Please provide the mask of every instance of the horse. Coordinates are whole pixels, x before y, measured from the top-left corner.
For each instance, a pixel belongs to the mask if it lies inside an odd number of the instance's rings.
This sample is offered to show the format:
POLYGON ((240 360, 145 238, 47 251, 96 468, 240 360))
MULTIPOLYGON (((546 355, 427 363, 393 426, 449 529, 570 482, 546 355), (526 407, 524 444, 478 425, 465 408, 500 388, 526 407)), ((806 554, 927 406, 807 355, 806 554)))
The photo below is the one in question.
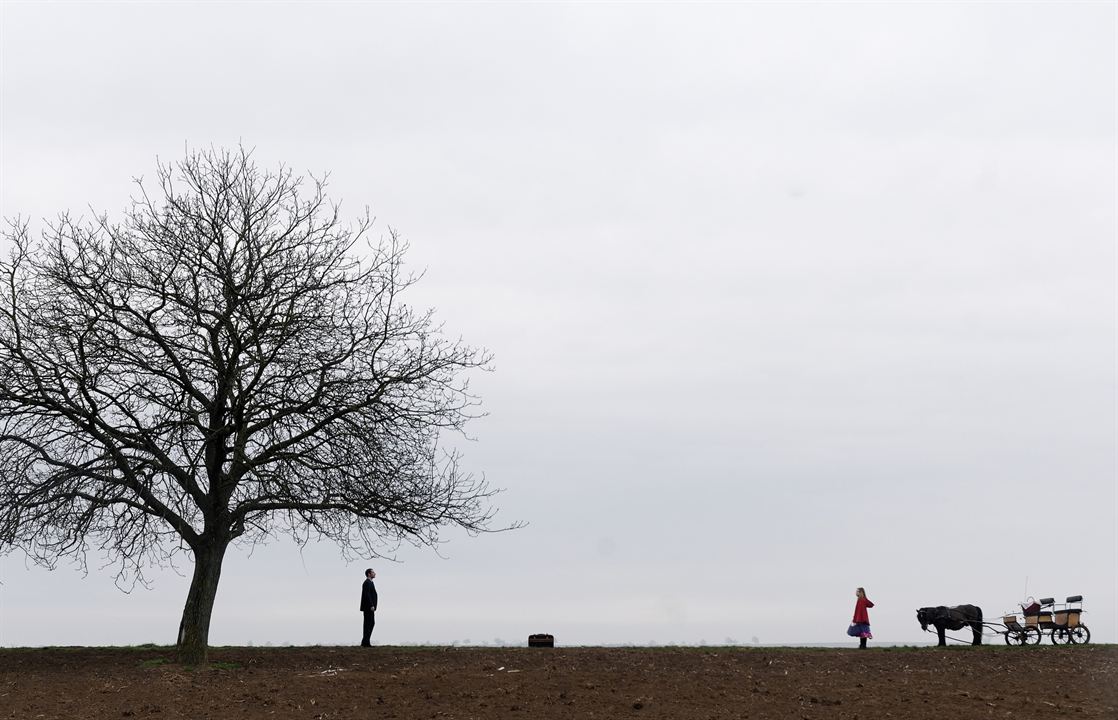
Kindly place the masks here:
POLYGON ((929 625, 936 627, 940 646, 946 646, 945 630, 959 630, 966 626, 971 628, 973 636, 972 645, 981 645, 983 626, 983 614, 980 607, 968 604, 948 608, 944 606, 926 607, 917 610, 917 619, 922 629, 926 631, 929 625))

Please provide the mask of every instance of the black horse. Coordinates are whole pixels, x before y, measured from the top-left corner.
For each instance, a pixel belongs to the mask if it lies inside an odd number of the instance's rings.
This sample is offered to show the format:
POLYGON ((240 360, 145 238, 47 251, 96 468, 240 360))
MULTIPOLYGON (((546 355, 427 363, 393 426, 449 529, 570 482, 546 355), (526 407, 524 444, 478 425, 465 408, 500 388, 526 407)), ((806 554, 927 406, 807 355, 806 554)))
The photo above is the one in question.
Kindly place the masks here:
POLYGON ((917 610, 917 619, 923 630, 927 630, 929 625, 934 626, 938 632, 939 646, 946 646, 945 630, 959 630, 967 626, 971 628, 973 636, 972 645, 981 645, 983 626, 983 614, 980 607, 973 605, 958 605, 950 608, 943 606, 921 608, 917 610))

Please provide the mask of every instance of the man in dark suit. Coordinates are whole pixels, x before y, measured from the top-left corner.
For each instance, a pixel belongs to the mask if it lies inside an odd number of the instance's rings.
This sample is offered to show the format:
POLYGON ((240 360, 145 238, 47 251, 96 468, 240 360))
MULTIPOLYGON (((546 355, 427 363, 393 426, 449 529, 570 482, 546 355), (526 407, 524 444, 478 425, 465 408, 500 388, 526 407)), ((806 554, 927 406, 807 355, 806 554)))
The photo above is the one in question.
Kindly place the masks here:
POLYGON ((375 625, 375 612, 378 601, 377 592, 373 580, 377 575, 371 568, 365 571, 366 578, 363 584, 360 604, 360 608, 364 616, 363 633, 361 647, 371 647, 370 637, 375 625))

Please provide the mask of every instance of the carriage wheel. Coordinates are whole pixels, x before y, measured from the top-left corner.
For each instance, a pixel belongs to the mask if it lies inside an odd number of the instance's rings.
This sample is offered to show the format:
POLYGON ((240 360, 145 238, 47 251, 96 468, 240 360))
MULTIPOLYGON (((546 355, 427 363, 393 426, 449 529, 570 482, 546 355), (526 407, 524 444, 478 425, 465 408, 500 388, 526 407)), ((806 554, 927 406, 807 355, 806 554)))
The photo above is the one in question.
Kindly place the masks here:
POLYGON ((1011 646, 1014 645, 1024 645, 1026 638, 1025 633, 1010 629, 1004 633, 1004 639, 1006 644, 1011 646))
POLYGON ((1035 627, 1026 627, 1023 631, 1024 640, 1022 644, 1029 645, 1039 645, 1042 639, 1042 635, 1039 629, 1035 627))
POLYGON ((1066 627, 1061 627, 1057 628, 1054 628, 1051 633, 1051 639, 1053 644, 1060 645, 1064 645, 1071 642, 1071 635, 1066 627))
POLYGON ((1090 630, 1084 625, 1080 625, 1070 629, 1070 639, 1073 644, 1088 644, 1090 641, 1090 630))

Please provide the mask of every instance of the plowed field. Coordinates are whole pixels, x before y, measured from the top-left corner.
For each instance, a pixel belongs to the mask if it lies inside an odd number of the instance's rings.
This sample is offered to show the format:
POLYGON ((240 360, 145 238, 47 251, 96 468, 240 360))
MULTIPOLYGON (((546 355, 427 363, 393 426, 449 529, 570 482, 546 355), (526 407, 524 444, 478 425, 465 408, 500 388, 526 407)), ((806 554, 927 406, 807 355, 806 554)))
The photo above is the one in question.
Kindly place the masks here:
POLYGON ((774 718, 909 718, 1118 718, 1118 646, 1077 647, 875 648, 864 650, 769 648, 333 648, 221 648, 212 650, 209 666, 192 668, 175 665, 171 649, 73 648, 0 650, 0 719, 163 718, 219 719, 260 718, 350 719, 425 718, 774 718))

